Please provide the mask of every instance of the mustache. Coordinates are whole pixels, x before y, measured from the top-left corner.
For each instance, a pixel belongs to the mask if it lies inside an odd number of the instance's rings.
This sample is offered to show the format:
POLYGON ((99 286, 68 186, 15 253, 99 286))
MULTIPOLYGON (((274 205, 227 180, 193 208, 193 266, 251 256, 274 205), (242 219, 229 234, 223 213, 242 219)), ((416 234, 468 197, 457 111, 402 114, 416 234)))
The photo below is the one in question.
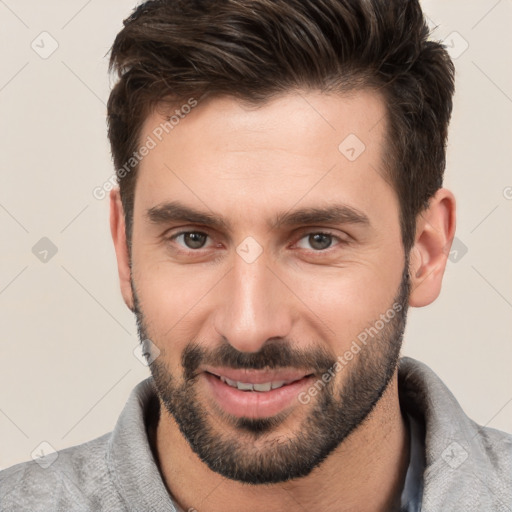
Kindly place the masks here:
POLYGON ((192 380, 197 376, 199 368, 204 365, 219 366, 235 369, 249 369, 260 370, 266 368, 270 369, 283 368, 295 368, 318 374, 324 374, 336 363, 336 359, 323 346, 312 349, 293 348, 292 344, 287 341, 273 339, 266 342, 258 352, 240 352, 226 341, 222 345, 210 350, 194 342, 187 345, 182 354, 181 361, 184 371, 185 380, 192 380))

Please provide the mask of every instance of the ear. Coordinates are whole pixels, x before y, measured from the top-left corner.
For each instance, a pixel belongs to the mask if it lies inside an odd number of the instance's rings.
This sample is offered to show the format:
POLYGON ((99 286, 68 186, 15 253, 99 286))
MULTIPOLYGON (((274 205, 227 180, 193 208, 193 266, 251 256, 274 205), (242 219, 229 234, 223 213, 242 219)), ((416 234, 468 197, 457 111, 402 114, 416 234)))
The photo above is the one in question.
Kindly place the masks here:
POLYGON ((448 189, 440 188, 430 200, 428 209, 421 213, 418 217, 416 227, 415 243, 411 250, 410 273, 411 291, 409 301, 409 305, 413 307, 422 307, 431 303, 439 296, 443 277, 452 242, 454 237, 456 224, 456 203, 454 195, 448 189))
POLYGON ((130 264, 129 254, 126 236, 124 211, 120 196, 119 189, 116 188, 110 191, 110 228, 115 248, 120 282, 121 291, 124 301, 129 309, 133 311, 134 304, 131 283, 130 264))

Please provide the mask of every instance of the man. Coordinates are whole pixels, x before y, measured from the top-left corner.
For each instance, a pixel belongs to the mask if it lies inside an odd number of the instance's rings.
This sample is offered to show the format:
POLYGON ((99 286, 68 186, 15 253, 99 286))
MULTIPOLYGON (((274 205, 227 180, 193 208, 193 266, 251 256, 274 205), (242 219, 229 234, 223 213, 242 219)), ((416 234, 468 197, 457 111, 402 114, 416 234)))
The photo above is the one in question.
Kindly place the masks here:
POLYGON ((112 45, 111 66, 120 75, 108 103, 109 135, 120 188, 111 192, 111 225, 124 301, 134 313, 152 377, 136 386, 113 432, 79 446, 60 451, 58 459, 45 469, 35 462, 19 464, 1 473, 0 510, 182 510, 205 512, 314 510, 333 511, 491 511, 512 509, 512 436, 471 422, 439 378, 421 362, 399 357, 408 306, 423 307, 437 299, 455 227, 455 198, 442 186, 447 130, 452 104, 454 68, 442 45, 427 40, 428 32, 417 1, 273 0, 148 1, 134 11, 112 45))

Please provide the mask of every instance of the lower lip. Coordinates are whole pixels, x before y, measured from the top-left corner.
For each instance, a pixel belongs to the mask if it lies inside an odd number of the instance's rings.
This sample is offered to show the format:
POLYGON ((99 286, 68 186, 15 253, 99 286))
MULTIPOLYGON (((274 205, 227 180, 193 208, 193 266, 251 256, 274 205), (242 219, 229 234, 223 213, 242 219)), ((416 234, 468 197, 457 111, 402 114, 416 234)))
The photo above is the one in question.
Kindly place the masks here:
POLYGON ((243 391, 228 385, 217 377, 205 371, 204 375, 216 401, 223 411, 234 416, 254 419, 261 418, 269 418, 281 412, 298 400, 299 393, 308 386, 314 376, 308 376, 299 380, 276 389, 265 392, 251 391, 243 391))

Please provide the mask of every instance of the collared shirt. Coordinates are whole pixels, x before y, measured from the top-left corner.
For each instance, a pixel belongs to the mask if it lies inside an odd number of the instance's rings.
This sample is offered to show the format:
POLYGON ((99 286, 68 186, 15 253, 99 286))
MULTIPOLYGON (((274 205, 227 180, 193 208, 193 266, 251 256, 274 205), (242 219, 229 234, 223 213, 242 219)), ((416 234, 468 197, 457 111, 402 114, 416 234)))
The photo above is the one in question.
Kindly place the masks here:
MULTIPOLYGON (((148 437, 148 421, 158 410, 159 404, 154 389, 152 379, 148 378, 137 385, 132 392, 113 431, 89 442, 31 461, 18 464, 0 472, 0 511, 5 512, 61 512, 121 511, 126 512, 177 512, 158 468, 148 437)), ((411 459, 402 497, 402 504, 408 512, 418 510, 425 512, 503 512, 512 510, 512 435, 493 429, 479 426, 467 417, 451 393, 433 371, 423 364, 410 358, 401 358, 399 370, 399 392, 401 409, 413 418, 411 429, 411 459), (418 454, 424 455, 424 472, 420 458, 418 454)), ((250 511, 250 504, 243 509, 250 511)))
POLYGON ((406 412, 410 436, 410 452, 409 463, 401 496, 401 501, 400 512, 420 512, 423 492, 423 475, 425 468, 425 435, 424 428, 420 420, 406 412))

